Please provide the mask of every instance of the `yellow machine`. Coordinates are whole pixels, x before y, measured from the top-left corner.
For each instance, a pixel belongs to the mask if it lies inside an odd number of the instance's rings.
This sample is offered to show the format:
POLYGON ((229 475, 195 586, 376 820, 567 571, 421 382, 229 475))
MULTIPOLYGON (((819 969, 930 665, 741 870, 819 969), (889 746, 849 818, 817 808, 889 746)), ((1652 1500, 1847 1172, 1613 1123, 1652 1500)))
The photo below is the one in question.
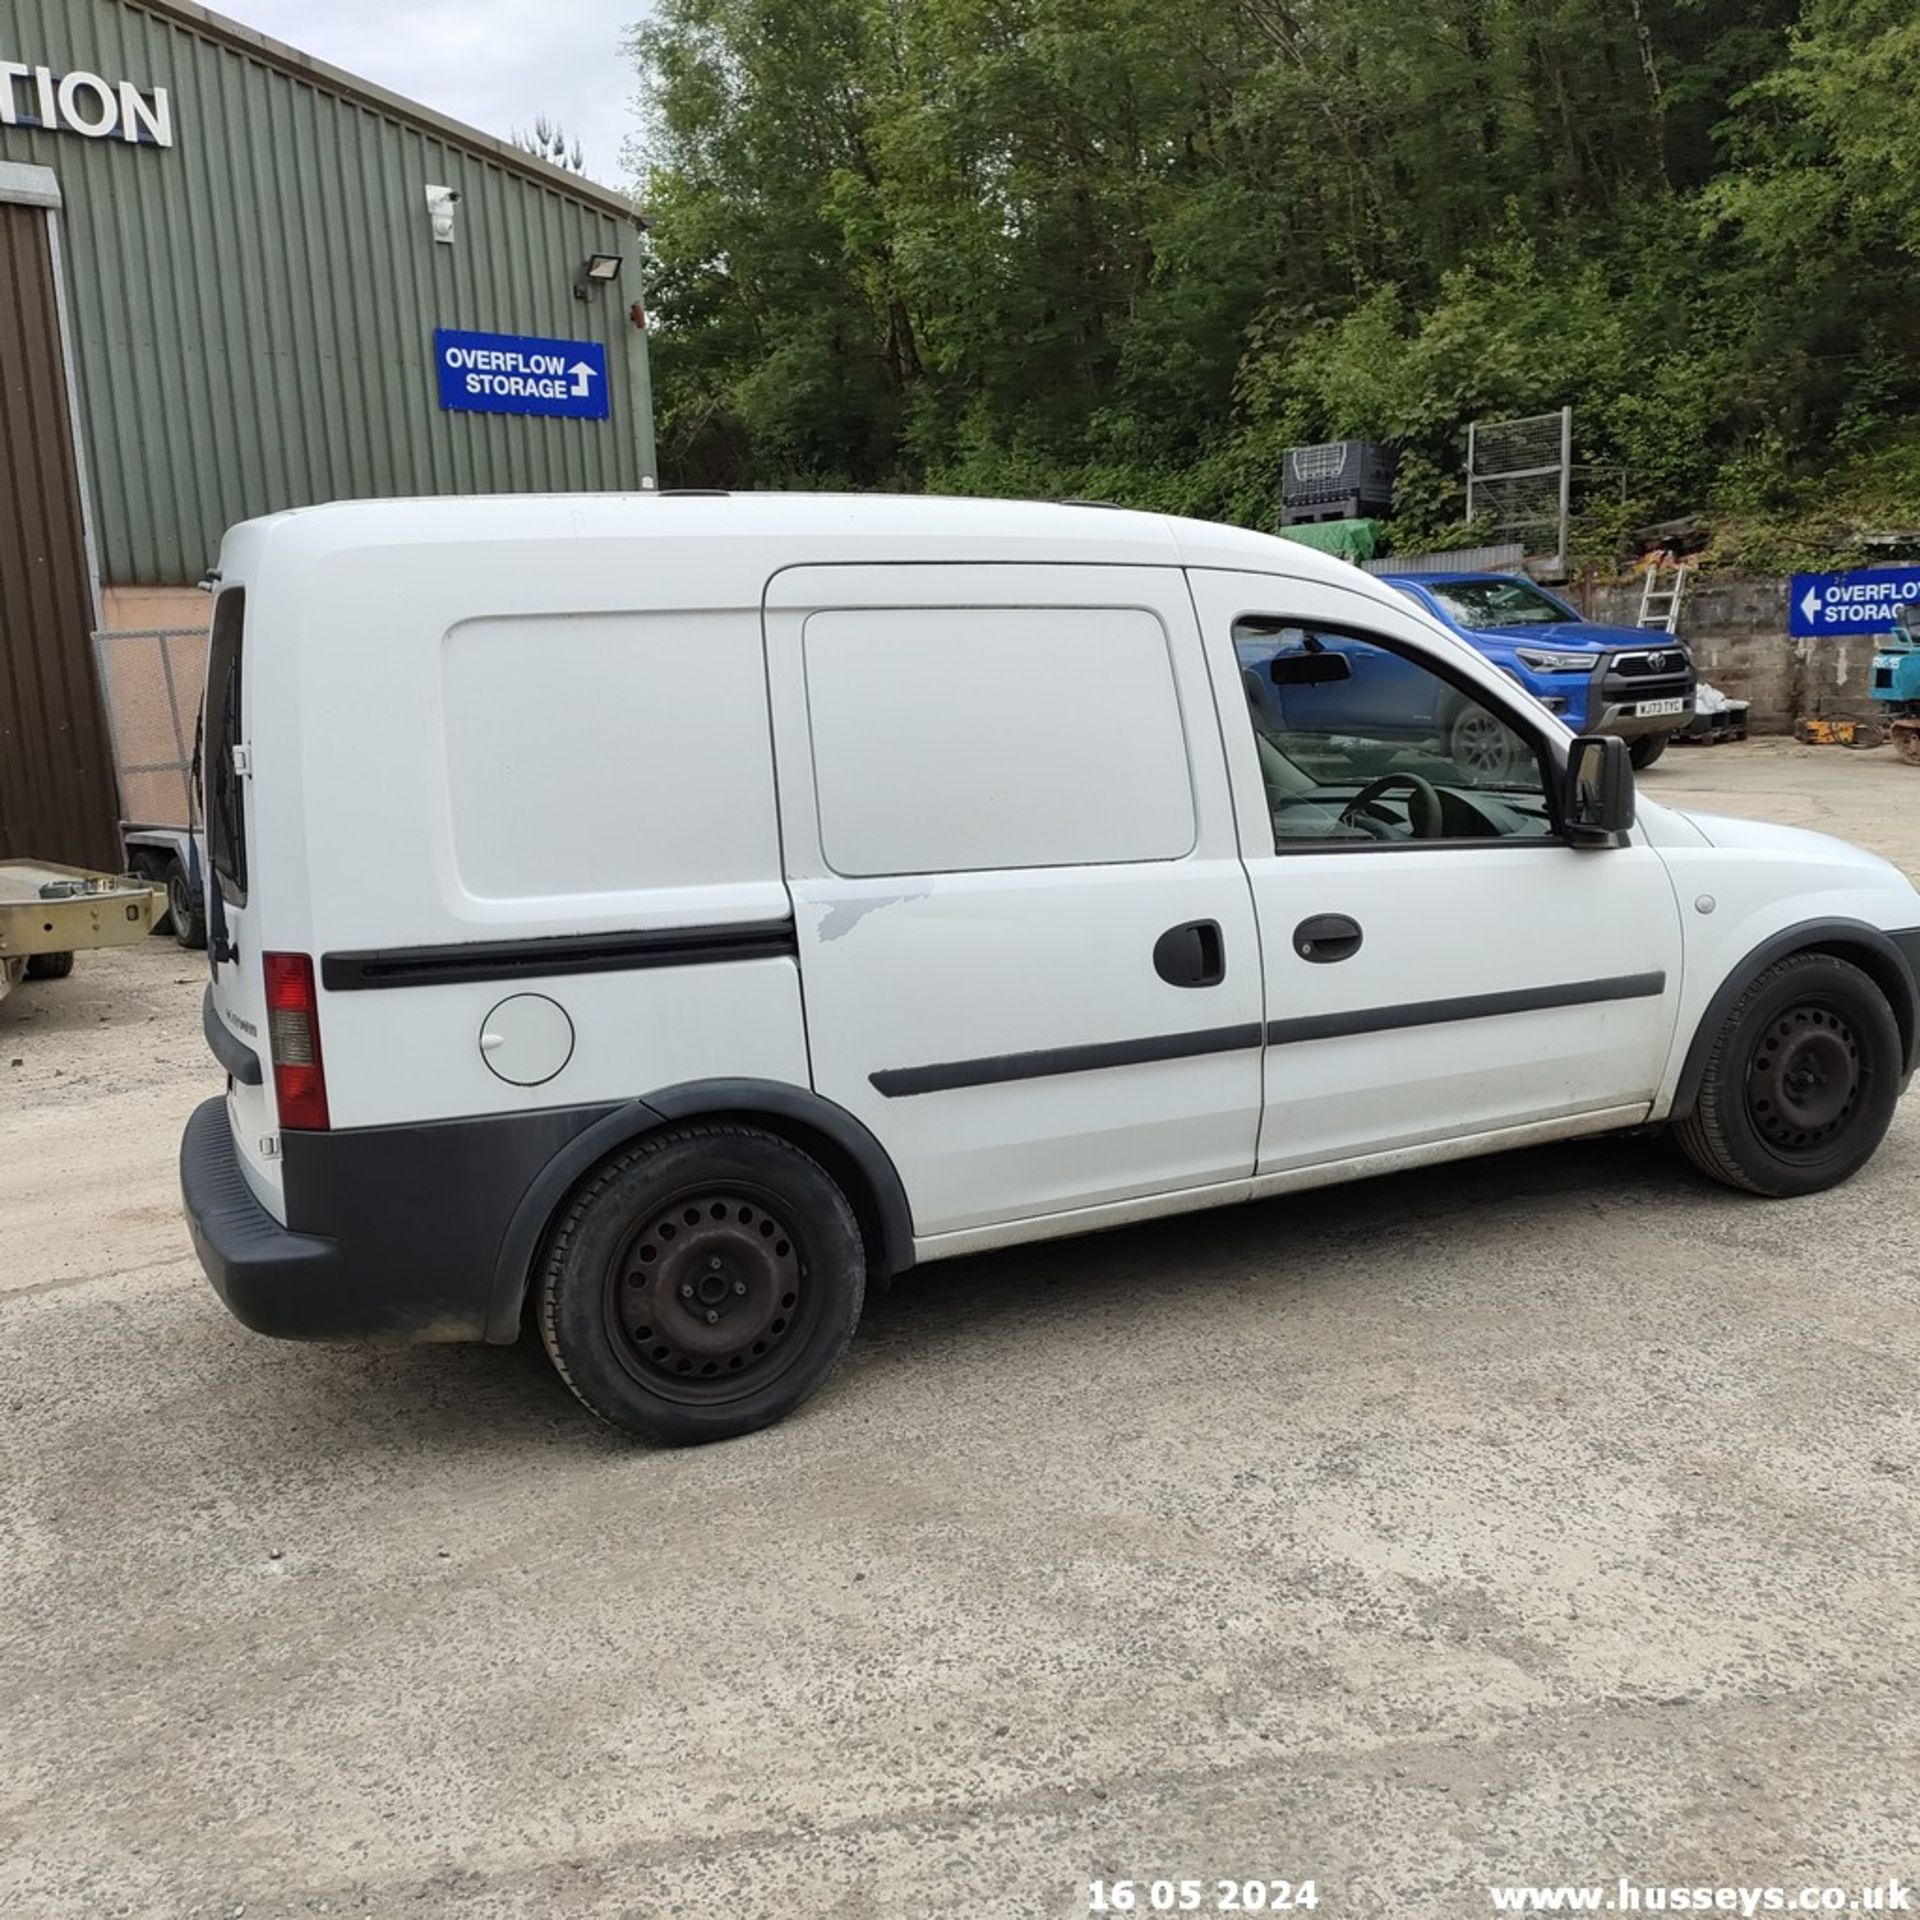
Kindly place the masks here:
POLYGON ((1849 719, 1833 719, 1821 717, 1802 717, 1795 725, 1795 738, 1803 744, 1826 746, 1830 745, 1861 749, 1875 747, 1883 743, 1887 733, 1879 723, 1849 719))

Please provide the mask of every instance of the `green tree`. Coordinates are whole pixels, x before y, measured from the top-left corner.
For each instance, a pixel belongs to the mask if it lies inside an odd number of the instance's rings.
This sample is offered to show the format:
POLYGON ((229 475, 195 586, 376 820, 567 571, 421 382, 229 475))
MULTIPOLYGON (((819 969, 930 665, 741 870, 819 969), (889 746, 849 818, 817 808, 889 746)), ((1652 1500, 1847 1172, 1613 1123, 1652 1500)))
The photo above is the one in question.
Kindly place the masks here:
POLYGON ((1837 457, 1887 457, 1888 419, 1920 399, 1915 256, 1920 246, 1920 17, 1899 0, 1281 0, 729 0, 666 0, 634 40, 647 123, 636 153, 657 232, 656 345, 665 462, 680 481, 1080 493, 1265 522, 1285 446, 1356 433, 1401 449, 1406 534, 1433 538, 1460 509, 1455 481, 1466 422, 1484 413, 1575 405, 1582 459, 1628 472, 1629 510, 1662 515, 1721 501, 1784 500, 1837 457))

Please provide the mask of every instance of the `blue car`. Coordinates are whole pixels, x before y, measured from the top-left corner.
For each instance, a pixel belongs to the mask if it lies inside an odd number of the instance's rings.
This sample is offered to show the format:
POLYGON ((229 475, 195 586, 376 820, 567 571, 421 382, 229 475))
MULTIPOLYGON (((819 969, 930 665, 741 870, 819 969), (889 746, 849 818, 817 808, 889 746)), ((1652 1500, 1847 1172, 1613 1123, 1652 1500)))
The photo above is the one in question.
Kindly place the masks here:
POLYGON ((1672 732, 1688 725, 1694 712, 1695 671, 1686 646, 1663 633, 1594 624, 1530 580, 1516 575, 1428 573, 1380 576, 1459 635, 1579 732, 1613 734, 1628 739, 1633 766, 1644 769, 1661 755, 1672 732))

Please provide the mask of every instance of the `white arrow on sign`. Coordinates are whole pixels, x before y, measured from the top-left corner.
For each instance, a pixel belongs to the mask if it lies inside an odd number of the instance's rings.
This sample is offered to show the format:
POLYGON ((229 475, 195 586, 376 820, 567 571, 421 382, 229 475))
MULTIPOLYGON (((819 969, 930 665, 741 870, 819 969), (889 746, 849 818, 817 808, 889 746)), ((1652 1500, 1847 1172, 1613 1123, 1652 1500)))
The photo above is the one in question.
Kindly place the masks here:
POLYGON ((576 396, 584 396, 590 392, 589 381, 597 376, 597 370, 585 362, 576 362, 568 369, 574 376, 570 392, 576 396))
MULTIPOLYGON (((1821 604, 1816 590, 1810 588, 1802 604, 1802 610, 1810 623, 1818 620, 1821 604)), ((584 391, 584 388, 576 387, 575 391, 584 391)))

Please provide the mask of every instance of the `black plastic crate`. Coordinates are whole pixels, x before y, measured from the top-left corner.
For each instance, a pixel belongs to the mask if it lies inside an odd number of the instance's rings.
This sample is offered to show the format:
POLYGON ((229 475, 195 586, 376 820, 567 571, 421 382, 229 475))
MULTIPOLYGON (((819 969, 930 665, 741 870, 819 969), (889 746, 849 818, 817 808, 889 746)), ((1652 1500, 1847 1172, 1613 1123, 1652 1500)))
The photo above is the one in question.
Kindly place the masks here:
POLYGON ((1383 516, 1390 513, 1396 455, 1380 443, 1351 440, 1289 449, 1284 457, 1280 488, 1283 524, 1293 524, 1333 518, 1383 516))

